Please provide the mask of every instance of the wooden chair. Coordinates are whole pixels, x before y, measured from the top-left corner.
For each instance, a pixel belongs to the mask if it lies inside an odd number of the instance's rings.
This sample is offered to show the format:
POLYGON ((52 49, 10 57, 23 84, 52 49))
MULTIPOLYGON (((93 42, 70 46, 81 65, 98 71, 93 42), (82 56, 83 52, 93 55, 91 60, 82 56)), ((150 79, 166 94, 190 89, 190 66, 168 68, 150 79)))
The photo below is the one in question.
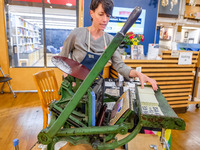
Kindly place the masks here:
POLYGON ((110 67, 110 73, 109 71, 110 75, 109 73, 110 77, 111 78, 117 79, 118 77, 118 73, 113 66, 112 64, 110 67))
POLYGON ((52 70, 42 71, 37 73, 33 75, 35 83, 37 87, 38 92, 42 107, 43 113, 43 128, 46 128, 48 125, 48 114, 50 114, 49 107, 49 106, 53 101, 58 100, 59 100, 60 96, 58 94, 58 88, 57 81, 55 75, 54 70, 50 69, 52 70))
POLYGON ((2 69, 1 70, 1 66, 0 65, 0 70, 3 76, 0 76, 0 83, 4 83, 3 84, 1 88, 1 93, 4 93, 3 90, 5 84, 7 81, 7 83, 9 87, 11 92, 13 93, 15 99, 16 97, 16 96, 13 90, 12 89, 10 84, 9 83, 9 82, 12 78, 9 77, 9 75, 5 75, 2 69))

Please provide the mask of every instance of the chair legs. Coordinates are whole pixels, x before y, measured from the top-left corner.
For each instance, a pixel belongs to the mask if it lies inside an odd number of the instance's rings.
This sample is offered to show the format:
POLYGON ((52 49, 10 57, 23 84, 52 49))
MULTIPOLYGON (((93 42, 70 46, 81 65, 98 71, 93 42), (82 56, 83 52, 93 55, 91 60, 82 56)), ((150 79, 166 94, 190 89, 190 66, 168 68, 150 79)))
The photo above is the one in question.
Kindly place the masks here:
POLYGON ((44 110, 43 112, 43 129, 47 127, 48 125, 48 115, 44 110))
POLYGON ((7 83, 9 87, 11 92, 13 93, 15 99, 16 97, 16 96, 10 85, 8 81, 7 82, 7 83))
POLYGON ((4 81, 3 84, 1 88, 1 93, 3 94, 4 93, 3 90, 5 83, 4 81))
MULTIPOLYGON (((11 92, 13 93, 14 97, 15 99, 16 97, 16 96, 14 92, 11 87, 11 86, 8 81, 6 81, 9 87, 11 92)), ((3 84, 1 88, 1 93, 5 93, 3 91, 3 88, 5 84, 5 82, 3 82, 3 84)), ((2 69, 1 68, 0 66, 0 70, 4 78, 5 77, 6 77, 2 69)))
MULTIPOLYGON (((16 96, 14 92, 11 87, 11 86, 7 80, 7 83, 9 87, 11 92, 13 93, 14 97, 15 99, 16 97, 16 96)), ((1 88, 1 93, 4 93, 3 90, 5 83, 6 82, 4 82, 1 88)))

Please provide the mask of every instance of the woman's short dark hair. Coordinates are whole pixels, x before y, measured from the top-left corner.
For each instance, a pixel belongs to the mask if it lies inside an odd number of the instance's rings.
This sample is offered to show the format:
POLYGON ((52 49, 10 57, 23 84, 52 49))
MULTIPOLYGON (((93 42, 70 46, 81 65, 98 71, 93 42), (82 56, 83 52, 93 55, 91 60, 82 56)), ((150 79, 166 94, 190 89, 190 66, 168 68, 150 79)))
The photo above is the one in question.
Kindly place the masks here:
POLYGON ((104 10, 107 15, 112 15, 113 7, 114 5, 113 0, 91 0, 90 9, 91 10, 95 11, 95 9, 100 5, 98 4, 102 4, 102 6, 104 10))

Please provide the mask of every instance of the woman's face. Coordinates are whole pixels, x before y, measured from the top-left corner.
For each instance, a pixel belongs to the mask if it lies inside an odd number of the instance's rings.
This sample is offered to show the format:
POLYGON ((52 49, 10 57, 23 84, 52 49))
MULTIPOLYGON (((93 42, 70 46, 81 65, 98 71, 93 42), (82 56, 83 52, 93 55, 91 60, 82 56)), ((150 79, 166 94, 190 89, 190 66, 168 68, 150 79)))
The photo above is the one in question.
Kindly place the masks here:
POLYGON ((108 23, 110 18, 110 15, 107 15, 104 11, 103 6, 102 8, 102 4, 98 4, 100 5, 94 10, 96 11, 90 10, 90 14, 93 19, 93 23, 92 23, 95 27, 96 28, 100 30, 104 30, 108 23))

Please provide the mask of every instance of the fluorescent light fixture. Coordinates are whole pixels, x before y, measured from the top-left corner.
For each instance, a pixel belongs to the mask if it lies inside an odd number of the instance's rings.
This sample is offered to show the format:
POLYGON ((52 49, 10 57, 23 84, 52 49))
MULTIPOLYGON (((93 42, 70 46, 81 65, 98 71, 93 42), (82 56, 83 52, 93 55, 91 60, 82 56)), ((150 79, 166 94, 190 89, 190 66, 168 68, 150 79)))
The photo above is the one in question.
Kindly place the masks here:
MULTIPOLYGON (((55 18, 68 19, 76 19, 76 17, 71 16, 67 16, 53 15, 45 15, 46 18, 55 18)), ((12 13, 19 16, 24 16, 37 17, 42 17, 42 14, 38 14, 40 13, 36 14, 29 13, 31 14, 25 13, 12 13)))
POLYGON ((66 7, 67 6, 71 7, 73 5, 70 3, 66 3, 66 7))
POLYGON ((196 27, 182 27, 182 29, 200 29, 200 28, 196 27))
POLYGON ((72 30, 76 27, 72 27, 62 26, 56 26, 49 25, 45 26, 45 28, 56 29, 65 29, 72 30))
MULTIPOLYGON (((44 21, 47 23, 51 22, 56 24, 57 23, 62 24, 60 23, 67 24, 76 25, 76 22, 72 22, 60 21, 46 20, 44 21)), ((34 19, 25 19, 26 21, 33 22, 42 22, 42 20, 34 19)))
MULTIPOLYGON (((66 24, 62 23, 64 24, 59 23, 55 24, 56 23, 48 22, 50 23, 45 23, 45 25, 59 26, 64 26, 77 27, 75 25, 71 24, 66 24)), ((39 23, 37 24, 41 24, 43 23, 39 23)))

